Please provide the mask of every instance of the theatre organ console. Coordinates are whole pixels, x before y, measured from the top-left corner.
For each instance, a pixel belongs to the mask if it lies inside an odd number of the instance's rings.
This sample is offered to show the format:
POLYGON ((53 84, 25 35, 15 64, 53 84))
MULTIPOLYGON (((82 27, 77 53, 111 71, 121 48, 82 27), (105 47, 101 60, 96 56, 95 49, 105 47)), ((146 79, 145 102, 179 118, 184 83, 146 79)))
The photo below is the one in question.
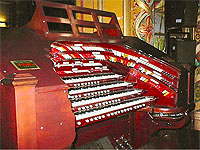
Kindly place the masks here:
POLYGON ((186 65, 181 65, 170 59, 165 54, 136 38, 128 37, 123 36, 114 13, 45 1, 35 0, 36 9, 31 21, 24 27, 2 31, 4 36, 2 40, 1 55, 1 109, 1 142, 2 148, 75 148, 100 139, 104 138, 103 146, 110 142, 110 147, 117 149, 122 148, 130 149, 139 147, 148 142, 153 134, 162 129, 176 129, 180 128, 188 123, 190 118, 188 113, 193 109, 192 97, 191 76, 190 71, 186 65), (50 8, 65 10, 67 17, 59 16, 49 16, 48 10, 54 11, 50 8), (88 21, 80 20, 74 16, 77 13, 91 15, 94 21, 88 21), (66 24, 66 31, 58 31, 59 26, 54 26, 47 23, 66 24), (110 18, 110 22, 106 24, 98 21, 99 16, 110 18), (85 27, 93 29, 94 33, 83 33, 85 27))

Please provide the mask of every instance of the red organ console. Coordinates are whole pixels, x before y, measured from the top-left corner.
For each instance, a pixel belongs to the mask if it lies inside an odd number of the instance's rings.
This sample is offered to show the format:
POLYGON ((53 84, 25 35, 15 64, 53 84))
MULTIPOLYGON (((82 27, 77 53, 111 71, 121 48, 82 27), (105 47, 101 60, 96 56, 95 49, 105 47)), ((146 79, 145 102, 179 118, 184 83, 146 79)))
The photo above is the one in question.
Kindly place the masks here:
POLYGON ((182 65, 170 59, 163 53, 146 43, 136 38, 123 36, 114 13, 50 2, 35 0, 36 9, 32 19, 28 24, 21 28, 2 31, 3 36, 2 40, 1 55, 1 126, 1 142, 2 148, 77 148, 93 141, 103 140, 101 148, 105 148, 106 143, 110 143, 108 148, 123 149, 129 149, 138 148, 148 142, 154 133, 162 129, 176 129, 180 128, 188 123, 190 118, 188 113, 193 109, 192 97, 191 76, 190 71, 186 65, 182 65), (47 10, 52 11, 55 9, 65 10, 67 17, 59 16, 50 16, 47 10), (75 16, 76 13, 91 15, 94 21, 79 20, 75 16), (103 23, 98 20, 99 16, 111 18, 109 23, 103 23), (62 31, 58 30, 60 26, 51 25, 48 23, 65 24, 66 30, 62 31), (83 33, 84 28, 92 28, 94 33, 83 33))

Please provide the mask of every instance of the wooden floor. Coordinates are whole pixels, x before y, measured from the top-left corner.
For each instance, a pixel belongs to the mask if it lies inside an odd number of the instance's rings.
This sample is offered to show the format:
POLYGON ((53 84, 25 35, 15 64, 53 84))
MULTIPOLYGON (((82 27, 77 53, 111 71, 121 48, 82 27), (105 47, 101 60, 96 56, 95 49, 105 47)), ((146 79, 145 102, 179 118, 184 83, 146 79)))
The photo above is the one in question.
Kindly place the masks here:
POLYGON ((151 142, 139 148, 140 149, 200 149, 200 131, 193 130, 190 124, 189 125, 178 130, 164 130, 159 132, 156 136, 152 137, 151 142))

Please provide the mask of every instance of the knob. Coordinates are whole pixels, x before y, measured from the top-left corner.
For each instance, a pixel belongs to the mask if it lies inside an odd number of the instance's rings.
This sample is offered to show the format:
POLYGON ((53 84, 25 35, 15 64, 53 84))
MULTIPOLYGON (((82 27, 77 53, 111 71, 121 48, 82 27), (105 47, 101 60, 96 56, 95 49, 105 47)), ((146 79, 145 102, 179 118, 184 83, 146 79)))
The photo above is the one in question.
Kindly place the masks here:
POLYGON ((80 120, 79 122, 77 122, 78 125, 82 125, 81 124, 80 120))

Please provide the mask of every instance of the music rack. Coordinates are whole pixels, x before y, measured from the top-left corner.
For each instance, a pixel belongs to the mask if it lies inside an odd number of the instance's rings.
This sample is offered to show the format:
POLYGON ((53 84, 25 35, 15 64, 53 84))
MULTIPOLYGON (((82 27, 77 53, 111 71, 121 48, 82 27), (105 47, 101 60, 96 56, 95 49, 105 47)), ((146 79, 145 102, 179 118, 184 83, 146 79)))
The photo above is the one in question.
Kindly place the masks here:
POLYGON ((76 39, 78 38, 83 39, 87 39, 91 38, 95 39, 98 38, 106 40, 104 39, 118 39, 122 38, 123 35, 118 22, 115 14, 111 12, 109 12, 87 8, 80 7, 71 5, 67 5, 58 3, 56 5, 52 2, 48 2, 40 0, 35 1, 36 5, 36 9, 34 15, 32 19, 26 26, 35 30, 44 33, 42 33, 45 38, 49 40, 57 40, 69 38, 72 39, 72 38, 76 39), (68 18, 59 17, 51 16, 46 16, 44 11, 44 7, 47 7, 63 9, 66 11, 68 18), (49 22, 53 23, 66 24, 71 26, 72 31, 67 33, 65 32, 67 31, 61 31, 53 32, 49 29, 48 24, 49 22), (77 19, 75 15, 74 17, 75 12, 77 12, 81 15, 88 14, 92 16, 93 20, 94 21, 88 21, 77 19), (96 33, 81 33, 78 28, 78 27, 82 27, 82 28, 86 27, 96 29, 96 33), (99 21, 98 17, 106 17, 110 18, 110 22, 108 23, 104 23, 99 21))

